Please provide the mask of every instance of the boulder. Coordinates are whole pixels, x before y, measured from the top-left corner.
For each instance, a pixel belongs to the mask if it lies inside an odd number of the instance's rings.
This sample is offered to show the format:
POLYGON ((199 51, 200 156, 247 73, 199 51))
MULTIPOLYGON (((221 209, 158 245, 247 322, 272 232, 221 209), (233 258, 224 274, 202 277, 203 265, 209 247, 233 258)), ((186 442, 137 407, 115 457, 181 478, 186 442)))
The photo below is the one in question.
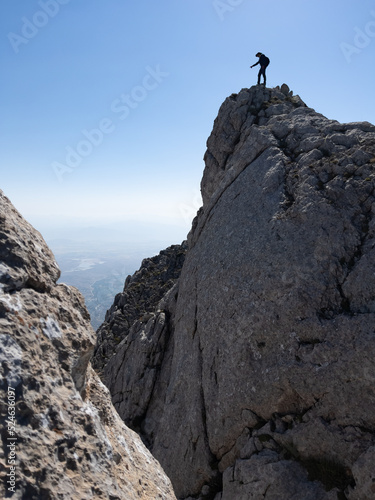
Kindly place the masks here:
POLYGON ((62 498, 127 500, 135 498, 150 499, 175 499, 170 483, 159 464, 152 456, 135 433, 126 427, 112 405, 109 392, 92 369, 89 361, 94 350, 95 334, 90 325, 90 318, 81 295, 75 288, 55 283, 59 276, 59 269, 51 253, 40 234, 27 223, 0 191, 0 374, 2 445, 0 452, 0 497, 29 500, 62 498))

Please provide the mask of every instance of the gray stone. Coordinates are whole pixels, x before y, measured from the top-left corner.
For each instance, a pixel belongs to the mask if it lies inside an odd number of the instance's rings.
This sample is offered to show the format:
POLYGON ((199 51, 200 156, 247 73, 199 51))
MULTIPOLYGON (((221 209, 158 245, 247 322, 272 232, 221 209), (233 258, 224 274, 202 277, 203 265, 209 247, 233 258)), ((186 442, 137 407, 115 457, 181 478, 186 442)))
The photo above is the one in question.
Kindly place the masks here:
POLYGON ((289 95, 290 90, 287 84, 283 83, 285 84, 282 84, 281 89, 280 89, 283 94, 287 96, 288 95, 289 95))
POLYGON ((0 189, 0 288, 7 292, 20 289, 25 286, 32 288, 38 291, 43 291, 49 289, 60 276, 60 271, 52 253, 45 243, 40 233, 33 228, 28 222, 24 220, 10 202, 0 189))
POLYGON ((328 494, 318 482, 309 481, 307 473, 300 465, 295 462, 291 463, 285 460, 280 460, 276 452, 272 452, 264 451, 247 460, 237 460, 234 465, 225 472, 223 479, 223 487, 222 500, 264 500, 287 500, 337 500, 337 490, 331 490, 328 494))
POLYGON ((375 459, 375 447, 371 447, 359 457, 353 466, 353 473, 357 486, 355 491, 350 490, 346 492, 349 500, 353 499, 372 500, 375 496, 375 471, 374 467, 375 459))
POLYGON ((95 334, 90 325, 90 318, 81 295, 75 288, 56 283, 59 271, 52 254, 39 233, 32 228, 15 209, 4 195, 0 193, 1 216, 0 223, 1 286, 0 291, 0 407, 2 418, 2 445, 0 451, 0 497, 19 499, 88 499, 93 498, 127 500, 134 498, 175 499, 171 484, 159 464, 152 456, 135 433, 126 427, 112 405, 109 392, 89 364, 94 347, 95 334), (15 486, 13 494, 7 475, 11 472, 15 460, 15 486), (10 397, 14 403, 14 421, 12 407, 7 406, 10 397))
POLYGON ((189 248, 178 282, 178 292, 156 308, 147 325, 134 324, 132 344, 107 362, 108 383, 123 420, 130 418, 168 474, 179 498, 198 497, 207 485, 211 496, 219 495, 224 500, 235 498, 298 499, 337 499, 337 494, 360 500, 369 490, 372 474, 370 463, 375 442, 374 335, 375 282, 373 272, 375 239, 374 214, 375 201, 374 188, 375 129, 369 124, 339 124, 308 108, 298 96, 293 97, 273 88, 251 87, 224 100, 207 143, 206 164, 201 186, 203 203, 188 237, 189 248), (168 320, 158 342, 160 310, 168 320))
MULTIPOLYGON (((97 332, 97 342, 92 361, 93 367, 101 376, 105 383, 106 379, 105 373, 107 362, 120 348, 120 344, 127 336, 136 321, 139 329, 153 317, 153 313, 156 306, 173 286, 179 276, 184 260, 187 248, 186 241, 180 245, 174 245, 162 251, 157 256, 143 260, 141 267, 133 276, 127 276, 123 292, 117 295, 113 304, 107 312, 105 320, 97 332)), ((121 349, 123 353, 124 346, 122 345, 121 349)))

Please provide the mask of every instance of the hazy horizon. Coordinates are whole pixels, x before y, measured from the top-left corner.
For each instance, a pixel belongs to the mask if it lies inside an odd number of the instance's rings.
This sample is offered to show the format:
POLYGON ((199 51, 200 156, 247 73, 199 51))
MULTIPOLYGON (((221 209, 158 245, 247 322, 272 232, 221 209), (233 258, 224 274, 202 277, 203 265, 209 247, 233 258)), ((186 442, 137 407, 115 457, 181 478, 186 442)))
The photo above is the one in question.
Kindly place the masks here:
POLYGON ((153 257, 169 246, 179 244, 187 238, 187 227, 147 221, 131 221, 127 220, 105 221, 74 219, 64 218, 59 226, 53 225, 46 219, 29 221, 42 235, 54 255, 61 272, 59 282, 75 286, 84 296, 86 305, 90 314, 92 326, 97 329, 104 320, 105 314, 112 304, 116 294, 123 290, 126 276, 134 274, 140 267, 144 259, 153 257))
POLYGON ((163 242, 171 241, 170 245, 182 241, 186 238, 192 223, 186 223, 178 224, 147 220, 111 220, 111 219, 96 221, 93 219, 60 219, 58 224, 50 224, 48 220, 44 220, 38 217, 33 217, 28 220, 42 235, 46 241, 69 240, 79 242, 97 242, 99 246, 109 242, 118 243, 124 243, 128 244, 132 243, 163 242))

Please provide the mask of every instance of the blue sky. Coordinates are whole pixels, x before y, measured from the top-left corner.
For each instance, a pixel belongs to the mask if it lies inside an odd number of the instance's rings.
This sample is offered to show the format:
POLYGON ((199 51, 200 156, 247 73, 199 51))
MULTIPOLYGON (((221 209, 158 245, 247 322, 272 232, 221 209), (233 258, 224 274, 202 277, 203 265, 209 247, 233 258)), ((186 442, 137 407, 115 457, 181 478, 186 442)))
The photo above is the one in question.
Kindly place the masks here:
POLYGON ((256 61, 255 52, 262 51, 271 58, 267 83, 271 87, 285 83, 310 106, 330 118, 344 122, 365 120, 375 123, 375 2, 366 0, 201 0, 2 0, 0 22, 2 74, 1 97, 1 188, 25 217, 39 228, 69 224, 77 226, 93 223, 108 224, 121 220, 142 221, 142 232, 147 224, 164 224, 172 245, 187 233, 191 219, 199 206, 199 186, 203 171, 205 144, 220 106, 227 96, 255 83, 258 69, 248 67, 256 61))

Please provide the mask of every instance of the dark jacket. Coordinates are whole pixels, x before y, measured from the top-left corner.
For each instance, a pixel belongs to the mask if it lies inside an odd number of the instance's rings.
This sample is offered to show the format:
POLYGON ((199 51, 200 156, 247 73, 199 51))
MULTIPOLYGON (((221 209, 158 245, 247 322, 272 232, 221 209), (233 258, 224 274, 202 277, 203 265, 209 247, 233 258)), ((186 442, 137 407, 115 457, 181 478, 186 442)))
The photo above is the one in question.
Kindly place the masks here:
POLYGON ((268 66, 270 61, 268 57, 263 54, 259 57, 259 58, 258 62, 253 65, 255 66, 260 63, 261 67, 266 67, 268 66))

